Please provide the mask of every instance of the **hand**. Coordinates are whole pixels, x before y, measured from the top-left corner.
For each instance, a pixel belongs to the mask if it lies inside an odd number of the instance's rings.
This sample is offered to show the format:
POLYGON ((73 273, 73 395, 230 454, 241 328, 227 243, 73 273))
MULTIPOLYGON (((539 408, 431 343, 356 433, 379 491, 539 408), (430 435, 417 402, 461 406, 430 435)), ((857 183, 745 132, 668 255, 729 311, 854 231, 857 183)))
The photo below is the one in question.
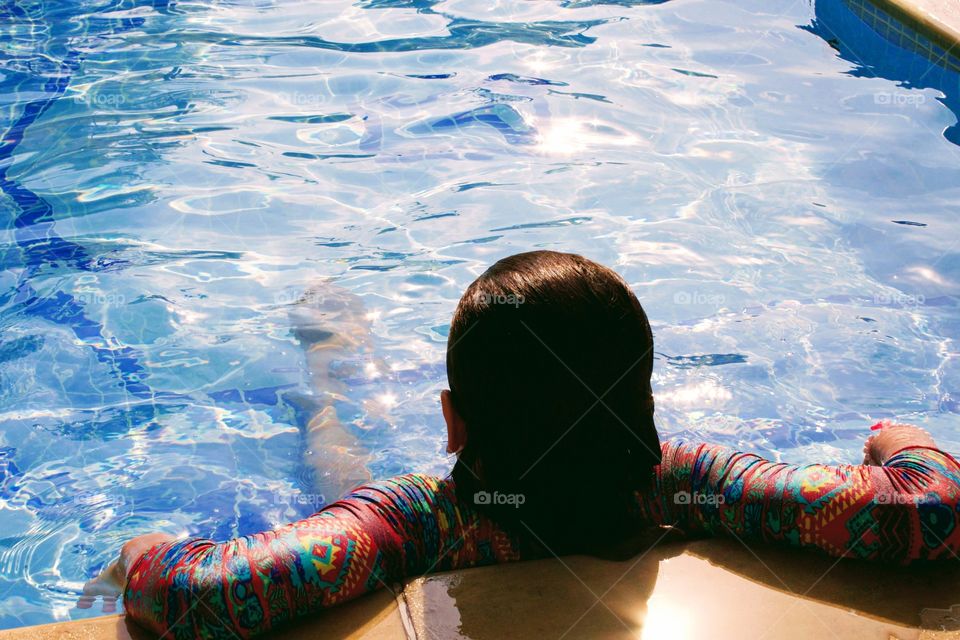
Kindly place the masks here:
POLYGON ((116 603, 123 590, 125 576, 120 569, 118 558, 106 566, 98 576, 86 582, 83 587, 82 595, 77 599, 76 607, 82 609, 90 609, 95 603, 98 597, 103 597, 102 611, 106 614, 116 612, 116 603))
POLYGON ((155 546, 176 540, 176 536, 164 533, 153 533, 139 536, 130 540, 123 545, 119 557, 107 565, 98 576, 86 582, 81 595, 77 602, 77 607, 81 609, 89 609, 94 605, 98 597, 103 597, 102 613, 114 613, 116 609, 116 604, 125 587, 128 573, 138 559, 155 546))
POLYGON ((902 449, 913 446, 935 447, 937 446, 932 437, 928 432, 914 425, 894 423, 888 420, 884 420, 874 425, 871 429, 878 432, 868 438, 864 446, 864 465, 881 466, 892 456, 902 449))

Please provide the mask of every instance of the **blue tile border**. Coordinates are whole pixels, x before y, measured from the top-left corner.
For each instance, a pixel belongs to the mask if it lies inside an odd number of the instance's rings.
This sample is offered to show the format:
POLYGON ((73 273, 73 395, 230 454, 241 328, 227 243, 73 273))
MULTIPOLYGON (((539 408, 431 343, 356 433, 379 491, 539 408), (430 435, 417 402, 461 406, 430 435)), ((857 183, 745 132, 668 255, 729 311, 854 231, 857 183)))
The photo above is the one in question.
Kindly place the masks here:
POLYGON ((960 71, 960 43, 949 41, 929 29, 907 13, 897 9, 895 5, 884 3, 882 7, 876 0, 845 0, 850 9, 871 28, 891 43, 924 56, 937 65, 955 71, 960 71))

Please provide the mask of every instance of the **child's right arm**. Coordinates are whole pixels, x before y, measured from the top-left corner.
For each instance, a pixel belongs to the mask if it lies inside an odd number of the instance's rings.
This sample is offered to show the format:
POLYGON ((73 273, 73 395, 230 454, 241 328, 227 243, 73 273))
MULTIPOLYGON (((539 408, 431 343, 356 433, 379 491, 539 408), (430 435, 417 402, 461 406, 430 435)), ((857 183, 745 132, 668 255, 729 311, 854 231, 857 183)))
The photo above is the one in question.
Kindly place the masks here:
POLYGON ((452 481, 425 476, 409 475, 360 487, 340 501, 309 518, 279 529, 220 543, 195 538, 156 545, 130 567, 124 594, 124 607, 130 617, 161 635, 174 638, 250 637, 275 628, 294 619, 343 602, 414 575, 519 559, 517 542, 471 508, 458 506, 452 481))
POLYGON ((906 427, 892 426, 868 442, 869 458, 880 465, 795 465, 772 462, 721 446, 675 441, 665 444, 654 492, 640 498, 640 508, 650 522, 675 526, 688 533, 731 535, 745 541, 761 541, 817 548, 835 556, 890 561, 905 564, 919 560, 945 559, 957 560, 960 547, 960 466, 952 456, 938 449, 925 432, 906 432, 906 427))

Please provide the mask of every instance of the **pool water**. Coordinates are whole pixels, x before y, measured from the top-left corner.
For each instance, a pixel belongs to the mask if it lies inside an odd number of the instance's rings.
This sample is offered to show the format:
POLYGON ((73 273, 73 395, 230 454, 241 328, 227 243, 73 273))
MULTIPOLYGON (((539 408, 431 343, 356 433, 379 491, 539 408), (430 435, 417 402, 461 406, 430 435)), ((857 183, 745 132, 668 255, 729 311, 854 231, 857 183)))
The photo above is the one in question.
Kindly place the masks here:
POLYGON ((960 451, 958 335, 960 331, 960 149, 957 145, 958 74, 889 44, 859 21, 841 0, 502 1, 362 0, 350 2, 288 0, 200 1, 0 0, 0 259, 0 629, 99 614, 73 608, 80 587, 133 535, 159 530, 220 538, 252 533, 309 514, 326 501, 303 454, 312 378, 291 325, 290 305, 323 277, 360 298, 369 324, 379 375, 353 377, 339 410, 346 429, 368 449, 371 476, 448 470, 439 406, 447 325, 460 293, 488 264, 510 253, 539 248, 579 252, 615 268, 630 282, 653 321, 658 353, 655 380, 660 431, 725 443, 784 460, 857 462, 869 423, 886 416, 923 424, 951 449, 960 451))

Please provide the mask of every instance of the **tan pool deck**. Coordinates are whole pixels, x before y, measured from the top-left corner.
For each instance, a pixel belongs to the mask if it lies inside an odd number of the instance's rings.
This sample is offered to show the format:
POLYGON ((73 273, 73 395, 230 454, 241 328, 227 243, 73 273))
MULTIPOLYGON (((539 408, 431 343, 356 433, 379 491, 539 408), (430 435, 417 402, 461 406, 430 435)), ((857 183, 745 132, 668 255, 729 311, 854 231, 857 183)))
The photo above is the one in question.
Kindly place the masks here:
MULTIPOLYGON (((443 640, 465 638, 491 640, 530 638, 534 640, 628 638, 647 640, 682 640, 686 638, 738 639, 960 639, 960 562, 923 570, 894 568, 832 559, 812 554, 760 547, 749 548, 735 540, 708 540, 682 543, 663 543, 644 553, 617 562, 577 556, 431 575, 409 581, 396 595, 385 590, 320 614, 293 628, 269 636, 279 639, 443 640)), ((153 637, 117 615, 0 632, 1 640, 82 640, 145 639, 153 637)))
POLYGON ((960 0, 869 0, 874 4, 898 20, 911 27, 929 38, 944 50, 955 54, 960 53, 960 0))

